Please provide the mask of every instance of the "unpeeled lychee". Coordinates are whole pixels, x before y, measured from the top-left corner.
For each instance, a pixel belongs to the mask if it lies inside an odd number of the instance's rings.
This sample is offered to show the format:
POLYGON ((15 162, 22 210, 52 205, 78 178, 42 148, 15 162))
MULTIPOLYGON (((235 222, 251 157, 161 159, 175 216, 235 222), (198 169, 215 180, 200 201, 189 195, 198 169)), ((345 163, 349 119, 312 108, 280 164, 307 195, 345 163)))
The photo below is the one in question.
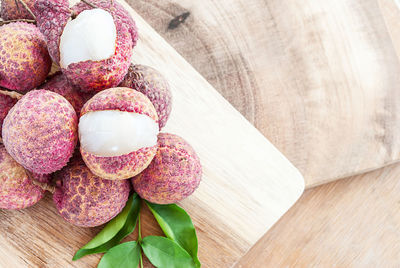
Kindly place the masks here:
POLYGON ((116 180, 128 179, 138 174, 148 166, 154 156, 157 149, 158 119, 154 106, 146 96, 139 92, 129 88, 113 88, 102 91, 89 100, 82 109, 79 125, 80 150, 83 159, 91 171, 98 176, 105 179, 116 180))
POLYGON ((141 173, 132 179, 134 190, 143 198, 153 203, 162 204, 166 204, 175 203, 182 200, 192 194, 199 185, 201 180, 202 172, 201 164, 199 158, 192 147, 183 139, 177 135, 166 133, 160 133, 158 137, 158 150, 151 164, 141 173))
POLYGON ((50 70, 51 66, 51 60, 49 55, 44 37, 35 25, 22 22, 16 22, 4 25, 0 27, 0 86, 9 89, 24 92, 31 90, 45 81, 46 77, 50 70))
POLYGON ((4 146, 0 143, 0 209, 22 209, 34 205, 43 197, 44 191, 40 187, 35 185, 29 177, 25 169, 14 160, 7 152, 4 146))
POLYGON ((78 16, 73 20, 67 21, 72 13, 68 6, 68 2, 60 0, 37 0, 35 6, 37 19, 39 27, 46 37, 51 55, 54 61, 58 63, 69 81, 82 90, 88 92, 95 92, 118 85, 126 74, 129 66, 132 54, 132 49, 137 39, 137 31, 135 23, 126 10, 115 1, 90 1, 99 8, 94 9, 85 3, 79 3, 72 8, 73 14, 78 16), (114 35, 114 28, 117 34, 114 35))
POLYGON ((150 100, 153 104, 157 112, 159 119, 159 125, 160 129, 165 126, 171 112, 172 106, 172 96, 171 91, 169 85, 167 81, 162 74, 153 68, 148 66, 138 64, 134 65, 132 64, 129 68, 127 74, 124 79, 119 86, 124 87, 128 87, 136 90, 146 95, 150 100))
POLYGON ((76 87, 69 83, 65 76, 61 72, 57 72, 49 78, 47 82, 39 87, 39 89, 43 89, 47 90, 52 91, 59 94, 69 101, 75 110, 79 118, 79 116, 82 108, 84 104, 92 95, 85 93, 79 91, 76 87))
MULTIPOLYGON (((28 19, 34 19, 32 15, 30 13, 23 5, 20 0, 1 0, 1 2, 0 17, 4 20, 28 19)), ((34 0, 24 0, 24 2, 32 12, 34 9, 34 0)))
POLYGON ((20 99, 9 112, 4 121, 3 125, 2 134, 3 142, 8 152, 16 161, 27 169, 34 173, 43 174, 48 174, 58 170, 65 166, 72 155, 77 142, 77 117, 72 105, 65 98, 58 94, 47 90, 34 90, 29 92, 20 99))
POLYGON ((63 218, 72 224, 84 227, 94 227, 106 223, 117 215, 124 207, 129 197, 130 189, 130 185, 129 180, 120 180, 114 181, 102 179, 94 175, 80 158, 75 158, 64 168, 55 174, 55 178, 60 186, 56 190, 53 197, 56 207, 63 218))
POLYGON ((10 96, 10 94, 5 94, 5 92, 0 91, 0 133, 2 129, 3 122, 10 109, 15 105, 18 100, 17 98, 10 96))

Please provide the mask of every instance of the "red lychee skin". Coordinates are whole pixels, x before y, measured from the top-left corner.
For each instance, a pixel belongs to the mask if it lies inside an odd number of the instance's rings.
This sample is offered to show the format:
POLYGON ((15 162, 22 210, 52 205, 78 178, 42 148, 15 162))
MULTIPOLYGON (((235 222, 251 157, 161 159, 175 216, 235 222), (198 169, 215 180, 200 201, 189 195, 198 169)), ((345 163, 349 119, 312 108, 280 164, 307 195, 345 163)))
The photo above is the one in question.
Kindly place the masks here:
POLYGON ((119 86, 124 87, 128 87, 136 90, 146 95, 150 100, 153 104, 157 112, 159 120, 159 126, 160 130, 165 126, 171 112, 172 106, 172 94, 168 83, 166 79, 156 70, 148 66, 142 65, 134 65, 132 64, 129 68, 127 74, 119 86))
POLYGON ((7 152, 4 146, 0 143, 0 209, 24 209, 37 203, 44 195, 44 191, 40 187, 33 184, 24 168, 15 161, 7 152))
MULTIPOLYGON (((29 19, 34 19, 33 17, 19 1, 20 0, 1 0, 1 4, 0 17, 4 20, 29 19), (16 3, 18 3, 18 7, 17 5, 16 3)), ((25 4, 33 11, 34 9, 34 5, 35 1, 33 0, 24 0, 25 4)))
POLYGON ((193 193, 200 184, 202 173, 202 168, 199 158, 192 147, 183 139, 177 135, 166 133, 160 133, 158 137, 158 150, 151 164, 139 175, 132 179, 132 183, 135 191, 143 198, 153 203, 162 204, 166 204, 175 203, 184 199, 193 193))
POLYGON ((87 167, 81 159, 73 160, 64 168, 55 174, 56 180, 61 181, 61 186, 57 188, 54 194, 53 199, 59 212, 64 219, 74 225, 84 227, 94 227, 106 223, 120 213, 129 198, 130 188, 129 180, 120 180, 114 181, 102 179, 93 174, 87 167))
POLYGON ((7 95, 3 94, 0 91, 0 133, 2 129, 3 122, 10 109, 15 105, 18 100, 17 99, 7 95))
POLYGON ((44 36, 46 41, 49 53, 53 61, 59 64, 60 60, 60 53, 59 48, 60 42, 60 38, 64 28, 71 16, 71 11, 69 7, 69 0, 35 0, 34 13, 36 17, 37 25, 40 30, 44 36))
POLYGON ((86 93, 80 92, 76 87, 69 83, 65 76, 61 72, 57 72, 49 78, 46 83, 39 87, 39 89, 43 89, 51 91, 57 93, 61 95, 69 101, 74 108, 78 117, 82 108, 85 103, 93 95, 86 93))
POLYGON ((20 99, 9 112, 4 121, 3 125, 2 134, 3 142, 9 154, 20 164, 33 173, 42 174, 49 174, 60 169, 65 166, 72 155, 77 142, 77 117, 72 105, 65 98, 58 94, 47 90, 34 90, 29 92, 20 99))
MULTIPOLYGON (((86 164, 93 173, 102 178, 112 180, 121 180, 130 178, 138 174, 142 171, 149 165, 157 150, 156 144, 155 146, 143 148, 125 155, 112 157, 105 157, 97 156, 86 151, 81 146, 80 150, 82 157, 86 164)), ((151 118, 156 122, 158 122, 157 114, 154 107, 148 98, 144 94, 129 88, 121 88, 123 87, 104 90, 97 94, 85 104, 81 111, 81 117, 88 112, 108 110, 117 110, 142 114, 149 116, 151 118)))
MULTIPOLYGON (((116 86, 122 81, 128 70, 131 61, 132 51, 137 39, 137 30, 134 21, 122 6, 114 1, 110 1, 92 1, 93 4, 109 12, 113 17, 117 32, 116 47, 114 55, 107 59, 99 61, 86 61, 69 64, 66 68, 62 68, 62 72, 66 75, 69 81, 78 87, 83 91, 88 92, 97 92, 107 88, 111 88, 116 86), (113 7, 110 3, 114 3, 113 7)), ((72 8, 75 14, 79 14, 85 10, 91 9, 93 8, 84 3, 80 2, 72 8)))
POLYGON ((4 25, 0 27, 0 86, 11 90, 15 90, 21 92, 26 92, 36 87, 45 81, 46 77, 50 70, 51 66, 51 60, 49 55, 44 37, 35 25, 21 22, 16 22, 4 25))

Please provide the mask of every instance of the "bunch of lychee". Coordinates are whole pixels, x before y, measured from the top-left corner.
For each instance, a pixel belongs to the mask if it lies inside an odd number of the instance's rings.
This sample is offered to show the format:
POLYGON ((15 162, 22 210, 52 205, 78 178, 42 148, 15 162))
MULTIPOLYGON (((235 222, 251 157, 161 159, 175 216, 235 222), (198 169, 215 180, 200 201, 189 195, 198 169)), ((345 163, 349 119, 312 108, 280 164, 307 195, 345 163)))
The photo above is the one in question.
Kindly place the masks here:
POLYGON ((116 216, 125 206, 132 188, 143 198, 153 203, 164 204, 175 203, 191 195, 201 182, 202 169, 199 158, 192 147, 183 139, 177 135, 160 132, 167 122, 171 111, 172 97, 168 82, 158 71, 148 66, 131 64, 131 57, 138 38, 137 26, 129 13, 116 1, 102 0, 83 1, 71 7, 67 0, 1 0, 0 45, 0 121, 2 140, 0 147, 0 209, 21 209, 34 205, 42 198, 46 190, 53 193, 53 200, 62 218, 75 225, 89 227, 101 225, 116 216), (52 65, 58 71, 49 76, 52 65))

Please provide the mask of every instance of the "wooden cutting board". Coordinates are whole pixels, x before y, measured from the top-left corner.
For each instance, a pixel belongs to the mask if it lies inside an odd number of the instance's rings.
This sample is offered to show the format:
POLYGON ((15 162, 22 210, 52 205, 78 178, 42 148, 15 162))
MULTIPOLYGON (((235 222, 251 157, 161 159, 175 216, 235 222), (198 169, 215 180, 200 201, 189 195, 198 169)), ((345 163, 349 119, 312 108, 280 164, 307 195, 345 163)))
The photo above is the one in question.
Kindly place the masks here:
MULTIPOLYGON (((192 217, 199 237, 199 257, 205 267, 228 267, 234 264, 295 202, 303 192, 304 186, 303 178, 296 168, 198 73, 139 16, 127 4, 123 3, 135 19, 140 30, 140 40, 134 51, 134 62, 151 65, 161 71, 168 79, 172 87, 174 102, 172 114, 165 131, 181 135, 191 143, 199 155, 203 165, 203 180, 198 190, 189 198, 181 203, 192 217)), ((20 211, 0 211, 0 267, 92 267, 97 264, 101 255, 87 257, 75 262, 70 261, 74 252, 91 239, 101 228, 77 228, 63 221, 56 211, 49 195, 34 207, 20 211)), ((143 223, 144 234, 160 232, 155 223, 145 211, 143 223)))
POLYGON ((376 0, 223 0, 127 0, 131 5, 231 103, 298 167, 304 176, 308 187, 380 167, 399 160, 400 156, 400 66, 383 18, 376 0), (168 29, 170 20, 185 12, 191 12, 186 21, 174 30, 168 29))

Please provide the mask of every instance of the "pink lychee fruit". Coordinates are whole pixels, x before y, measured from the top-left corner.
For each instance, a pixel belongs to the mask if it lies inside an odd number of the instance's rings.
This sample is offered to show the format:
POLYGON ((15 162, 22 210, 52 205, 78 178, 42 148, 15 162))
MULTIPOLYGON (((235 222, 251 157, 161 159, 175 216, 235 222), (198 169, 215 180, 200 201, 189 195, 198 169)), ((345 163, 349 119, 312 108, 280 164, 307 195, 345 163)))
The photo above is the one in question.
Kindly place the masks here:
POLYGON ((132 54, 132 49, 137 39, 137 31, 135 23, 126 10, 115 1, 91 1, 99 8, 93 8, 83 2, 76 5, 70 11, 67 1, 57 0, 37 0, 35 6, 37 19, 39 27, 46 37, 50 53, 54 61, 60 65, 62 71, 70 82, 82 90, 88 92, 95 92, 118 85, 126 74, 129 66, 132 54), (70 20, 68 19, 73 13, 76 17, 70 20))
POLYGON ((0 209, 22 209, 36 204, 44 195, 44 191, 41 187, 37 186, 33 183, 25 169, 12 158, 7 152, 4 146, 0 143, 0 209))
POLYGON ((39 89, 43 89, 51 91, 59 94, 69 101, 74 108, 76 112, 78 117, 83 106, 86 101, 92 97, 92 94, 81 92, 73 85, 69 83, 64 74, 58 72, 53 75, 49 77, 47 82, 39 87, 39 89))
POLYGON ((116 180, 114 181, 102 179, 91 172, 80 158, 74 158, 69 164, 60 171, 55 173, 54 177, 59 182, 54 194, 53 199, 59 212, 64 219, 74 225, 85 227, 94 227, 106 223, 120 213, 129 198, 130 188, 129 180, 116 180))
POLYGON ((36 87, 44 82, 52 64, 47 49, 46 43, 44 37, 35 25, 22 22, 16 22, 4 25, 0 27, 0 86, 11 90, 15 90, 21 92, 26 92, 36 87))
POLYGON ((77 117, 72 105, 65 98, 58 94, 47 90, 34 90, 29 92, 20 99, 9 112, 6 117, 3 124, 2 134, 3 142, 9 154, 20 164, 33 173, 42 174, 49 174, 60 169, 65 166, 72 155, 77 142, 77 117))
MULTIPOLYGON (((27 19, 34 19, 32 15, 29 12, 23 5, 20 0, 1 0, 1 2, 0 17, 4 20, 8 20, 27 19)), ((35 0, 23 0, 30 10, 32 11, 34 10, 34 6, 35 0)))
POLYGON ((160 133, 158 137, 158 150, 151 164, 141 173, 132 179, 134 190, 143 198, 153 203, 162 204, 166 204, 175 203, 184 199, 193 193, 200 184, 202 173, 202 167, 199 158, 192 147, 182 138, 176 135, 167 133, 160 133))
POLYGON ((11 96, 8 92, 0 91, 0 133, 2 129, 3 122, 10 109, 15 105, 18 100, 17 98, 11 96))
POLYGON ((128 87, 139 91, 147 96, 153 104, 157 112, 159 119, 159 126, 161 130, 165 126, 171 112, 172 104, 172 96, 171 91, 169 85, 167 81, 162 74, 153 68, 148 66, 138 64, 134 65, 132 64, 129 68, 127 74, 119 86, 124 87, 128 87))
POLYGON ((93 173, 102 178, 113 180, 121 180, 130 178, 138 174, 149 165, 157 150, 157 135, 159 131, 157 114, 154 107, 148 98, 144 94, 129 88, 113 88, 99 92, 83 106, 79 123, 79 129, 80 149, 82 157, 86 164, 93 173))

